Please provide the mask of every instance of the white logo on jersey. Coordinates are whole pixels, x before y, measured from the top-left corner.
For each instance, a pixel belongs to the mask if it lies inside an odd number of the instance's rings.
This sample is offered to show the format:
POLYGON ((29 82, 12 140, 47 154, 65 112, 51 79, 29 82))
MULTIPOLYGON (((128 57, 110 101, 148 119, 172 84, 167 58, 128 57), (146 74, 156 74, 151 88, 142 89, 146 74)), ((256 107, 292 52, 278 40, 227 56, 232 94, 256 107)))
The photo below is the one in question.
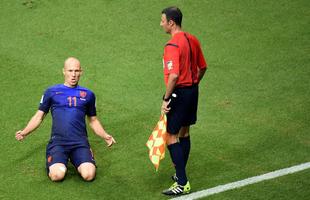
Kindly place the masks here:
POLYGON ((44 95, 42 95, 40 102, 41 105, 43 103, 44 95))
POLYGON ((173 67, 173 62, 170 60, 171 61, 167 61, 167 66, 168 70, 171 70, 173 67))

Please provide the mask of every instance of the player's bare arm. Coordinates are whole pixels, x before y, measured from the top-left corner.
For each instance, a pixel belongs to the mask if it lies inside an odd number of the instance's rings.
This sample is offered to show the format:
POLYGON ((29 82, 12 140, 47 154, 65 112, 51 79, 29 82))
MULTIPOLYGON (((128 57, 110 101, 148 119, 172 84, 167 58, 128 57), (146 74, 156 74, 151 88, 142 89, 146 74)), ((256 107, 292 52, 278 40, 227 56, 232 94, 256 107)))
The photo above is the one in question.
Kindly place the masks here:
POLYGON ((88 117, 90 127, 91 127, 95 134, 104 139, 108 146, 109 147, 110 147, 115 143, 116 143, 115 139, 105 131, 102 125, 96 116, 90 116, 92 117, 88 117))
POLYGON ((35 114, 30 120, 24 129, 22 130, 17 131, 15 135, 15 138, 19 141, 23 140, 23 139, 37 128, 39 127, 39 126, 42 122, 46 114, 46 113, 42 112, 44 111, 38 110, 35 114))

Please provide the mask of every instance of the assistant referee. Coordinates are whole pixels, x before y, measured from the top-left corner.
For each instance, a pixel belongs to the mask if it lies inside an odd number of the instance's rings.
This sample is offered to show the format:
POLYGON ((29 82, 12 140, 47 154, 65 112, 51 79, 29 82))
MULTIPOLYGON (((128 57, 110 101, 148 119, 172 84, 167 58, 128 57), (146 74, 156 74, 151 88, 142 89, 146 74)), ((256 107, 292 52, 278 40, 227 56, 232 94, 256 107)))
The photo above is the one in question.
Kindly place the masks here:
POLYGON ((171 35, 171 39, 166 44, 164 48, 163 62, 164 72, 164 80, 166 87, 166 91, 163 97, 161 111, 167 115, 167 143, 171 158, 175 166, 176 174, 172 177, 175 182, 173 184, 170 188, 163 191, 162 193, 168 195, 176 195, 185 194, 190 192, 190 184, 187 178, 185 170, 190 151, 191 142, 190 141, 190 126, 196 123, 197 117, 198 95, 198 84, 203 77, 207 68, 207 64, 203 55, 200 44, 196 37, 186 32, 183 32, 181 27, 182 17, 182 13, 178 7, 168 7, 162 11, 160 26, 162 27, 165 32, 171 35))

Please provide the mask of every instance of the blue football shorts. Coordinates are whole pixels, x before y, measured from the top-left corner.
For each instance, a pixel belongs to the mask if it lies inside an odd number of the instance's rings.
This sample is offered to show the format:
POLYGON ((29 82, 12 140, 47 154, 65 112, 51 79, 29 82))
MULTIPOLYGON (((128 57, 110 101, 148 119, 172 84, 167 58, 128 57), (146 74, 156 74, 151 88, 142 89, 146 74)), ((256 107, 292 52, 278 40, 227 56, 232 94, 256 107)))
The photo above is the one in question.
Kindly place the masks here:
POLYGON ((49 167, 54 164, 57 163, 63 163, 66 167, 68 163, 68 159, 74 165, 76 169, 83 163, 88 162, 93 163, 96 167, 96 165, 93 153, 90 147, 85 145, 54 145, 50 147, 49 146, 47 147, 46 156, 46 166, 48 173, 49 171, 49 167))

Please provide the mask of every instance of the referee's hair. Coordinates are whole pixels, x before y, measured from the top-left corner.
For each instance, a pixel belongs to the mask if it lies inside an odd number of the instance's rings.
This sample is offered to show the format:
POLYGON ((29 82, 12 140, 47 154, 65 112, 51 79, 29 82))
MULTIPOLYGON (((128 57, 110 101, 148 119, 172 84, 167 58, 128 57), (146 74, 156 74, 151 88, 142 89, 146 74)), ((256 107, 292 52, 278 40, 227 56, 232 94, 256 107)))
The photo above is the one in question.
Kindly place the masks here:
POLYGON ((183 17, 181 10, 179 8, 172 6, 174 7, 169 7, 164 9, 162 12, 162 14, 165 14, 167 19, 167 21, 171 20, 175 22, 176 24, 177 25, 181 27, 182 19, 182 15, 183 17))

